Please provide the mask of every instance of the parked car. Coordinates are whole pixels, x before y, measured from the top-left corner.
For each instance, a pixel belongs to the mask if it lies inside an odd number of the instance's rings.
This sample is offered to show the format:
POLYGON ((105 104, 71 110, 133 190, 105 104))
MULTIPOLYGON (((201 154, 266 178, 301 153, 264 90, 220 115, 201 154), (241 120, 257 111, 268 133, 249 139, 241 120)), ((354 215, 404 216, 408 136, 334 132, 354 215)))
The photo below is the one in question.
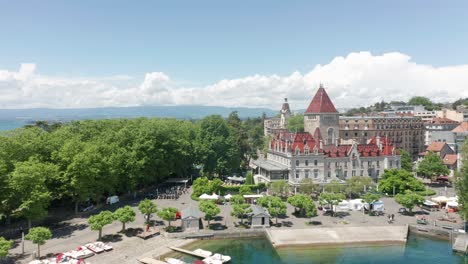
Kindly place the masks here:
POLYGON ((111 205, 119 202, 119 197, 117 196, 111 196, 107 198, 106 203, 106 204, 111 205))
POLYGON ((405 208, 400 208, 398 212, 403 215, 409 215, 409 211, 405 208))

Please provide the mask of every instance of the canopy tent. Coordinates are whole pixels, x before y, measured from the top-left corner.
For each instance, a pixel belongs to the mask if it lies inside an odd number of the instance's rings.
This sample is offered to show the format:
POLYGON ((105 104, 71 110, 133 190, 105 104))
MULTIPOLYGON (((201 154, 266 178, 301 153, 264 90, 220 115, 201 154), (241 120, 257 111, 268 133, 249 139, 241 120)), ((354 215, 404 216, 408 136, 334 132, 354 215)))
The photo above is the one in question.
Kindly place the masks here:
POLYGON ((225 196, 223 197, 227 200, 230 200, 232 197, 232 195, 230 194, 228 194, 225 196))
POLYGON ((441 203, 446 203, 448 200, 449 199, 445 196, 437 196, 439 197, 434 197, 430 199, 435 202, 440 204, 441 203))
POLYGON ((446 203, 446 209, 451 208, 458 208, 459 205, 458 202, 454 201, 450 201, 446 203))
POLYGON ((210 200, 216 200, 220 197, 219 196, 215 194, 211 195, 206 194, 202 194, 199 198, 199 199, 210 200))
POLYGON ((333 206, 334 212, 345 212, 350 210, 349 206, 349 202, 345 200, 342 201, 338 203, 339 204, 333 206))
POLYGON ((431 207, 433 206, 437 206, 438 204, 434 202, 427 200, 425 200, 423 204, 423 205, 431 207))
POLYGON ((382 212, 385 210, 384 202, 380 200, 378 201, 376 201, 370 204, 366 203, 365 202, 364 207, 366 210, 382 212))
POLYGON ((349 209, 355 211, 359 211, 363 209, 364 205, 363 201, 361 200, 363 199, 353 199, 355 200, 350 200, 349 203, 349 209))
POLYGON ((241 177, 233 176, 231 177, 227 177, 228 180, 234 182, 245 182, 245 178, 241 177))

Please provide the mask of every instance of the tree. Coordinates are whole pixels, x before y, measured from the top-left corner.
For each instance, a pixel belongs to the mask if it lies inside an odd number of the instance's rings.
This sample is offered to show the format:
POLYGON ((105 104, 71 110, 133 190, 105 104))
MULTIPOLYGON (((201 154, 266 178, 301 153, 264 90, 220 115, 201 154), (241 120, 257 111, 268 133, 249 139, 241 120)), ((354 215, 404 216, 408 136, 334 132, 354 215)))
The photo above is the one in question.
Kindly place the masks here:
POLYGON ((319 197, 319 201, 322 206, 324 205, 328 205, 333 212, 332 216, 336 215, 334 213, 333 206, 338 205, 341 201, 345 199, 345 197, 343 194, 339 193, 329 193, 323 192, 325 193, 321 193, 319 197))
POLYGON ((287 206, 286 205, 281 199, 281 198, 273 196, 264 196, 257 199, 257 204, 265 208, 267 208, 268 211, 271 216, 276 218, 276 225, 278 225, 278 216, 286 214, 286 210, 287 206))
POLYGON ((443 175, 448 175, 450 172, 448 168, 444 165, 442 160, 437 153, 432 152, 430 151, 423 159, 418 165, 417 170, 418 174, 419 174, 426 178, 431 178, 429 179, 435 180, 435 177, 443 175))
POLYGON ((370 177, 358 176, 354 176, 346 180, 346 183, 345 192, 348 197, 354 198, 358 197, 365 192, 375 185, 371 178, 370 177))
POLYGON ((6 238, 0 237, 0 261, 1 263, 1 259, 7 256, 8 252, 11 248, 13 244, 13 241, 8 240, 4 239, 6 238))
POLYGON ((197 198, 204 193, 207 194, 219 193, 221 190, 223 183, 219 178, 216 178, 210 181, 207 177, 200 177, 195 180, 193 186, 193 192, 192 196, 193 198, 197 198))
POLYGON ((122 223, 122 232, 125 231, 126 227, 125 229, 126 222, 127 223, 135 221, 136 214, 132 207, 128 206, 126 206, 116 210, 114 213, 114 218, 122 223))
POLYGON ((294 208, 295 206, 295 211, 298 211, 300 216, 304 216, 311 217, 316 215, 317 213, 317 209, 315 204, 311 197, 307 195, 303 194, 297 194, 288 198, 288 203, 290 203, 294 208))
POLYGON ((151 214, 156 213, 158 212, 157 205, 152 202, 151 200, 147 199, 144 200, 140 202, 138 207, 140 211, 144 216, 145 214, 145 222, 148 223, 150 222, 151 214))
POLYGON ((392 169, 390 170, 386 170, 382 176, 382 178, 379 182, 379 191, 383 193, 392 194, 404 193, 406 190, 417 191, 425 191, 425 186, 421 181, 417 179, 410 173, 405 170, 392 169))
POLYGON ((371 193, 367 193, 361 197, 363 201, 364 202, 370 204, 379 200, 380 199, 380 195, 371 193))
POLYGON ((304 116, 301 114, 298 114, 291 116, 288 121, 287 129, 290 131, 297 132, 303 132, 304 130, 304 116))
POLYGON ((310 195, 318 193, 320 190, 320 186, 311 179, 310 178, 306 178, 301 180, 299 188, 299 192, 305 194, 310 195))
POLYGON ((40 259, 40 246, 45 244, 46 241, 52 238, 52 234, 50 230, 50 229, 43 227, 34 227, 36 228, 31 228, 28 233, 25 237, 26 240, 29 240, 33 242, 31 243, 37 244, 38 248, 38 255, 37 255, 40 259))
POLYGON ((408 105, 420 105, 424 106, 426 110, 431 111, 435 110, 439 110, 437 106, 435 106, 431 100, 426 97, 420 96, 414 96, 416 97, 412 97, 408 102, 408 105))
POLYGON ((15 164, 15 170, 13 171, 9 180, 9 188, 11 191, 10 199, 12 199, 12 203, 17 204, 17 209, 20 213, 20 214, 28 219, 28 227, 31 228, 31 220, 40 219, 47 215, 47 208, 51 198, 51 194, 48 190, 46 184, 46 179, 54 177, 58 172, 57 166, 49 163, 43 163, 33 157, 27 161, 23 162, 19 162, 15 164))
POLYGON ((412 210, 414 206, 422 204, 425 200, 426 199, 422 196, 418 194, 409 191, 403 194, 401 193, 395 196, 395 201, 403 206, 408 209, 409 213, 412 214, 412 210))
POLYGON ((164 208, 157 213, 159 217, 163 219, 164 220, 168 221, 168 226, 171 227, 171 221, 175 221, 176 219, 176 215, 179 209, 171 207, 167 207, 165 208, 164 208))
POLYGON ((90 226, 91 230, 99 231, 98 232, 98 240, 100 240, 102 235, 102 230, 104 226, 111 224, 114 220, 114 215, 109 211, 103 211, 98 214, 92 216, 88 218, 88 222, 90 226))
POLYGON ((401 169, 403 169, 409 172, 412 172, 413 170, 413 164, 412 159, 410 155, 407 151, 402 149, 398 149, 399 154, 400 152, 401 162, 401 169))
MULTIPOLYGON (((455 187, 457 192, 460 208, 459 213, 465 222, 468 218, 468 162, 464 161, 462 164, 460 171, 456 174, 455 183, 455 187)), ((466 160, 466 157, 468 157, 468 141, 466 141, 462 148, 461 153, 462 157, 466 160)))
POLYGON ((242 185, 239 189, 239 194, 241 195, 252 194, 252 190, 250 186, 244 185, 242 185))
POLYGON ((326 185, 325 186, 324 188, 325 192, 334 193, 344 193, 345 191, 346 186, 345 185, 341 183, 336 180, 332 180, 331 182, 326 185))
POLYGON ((283 197, 288 195, 289 193, 289 186, 286 181, 278 180, 280 181, 274 181, 269 184, 270 190, 272 191, 273 195, 275 195, 283 197))
POLYGON ((246 175, 246 179, 245 184, 248 185, 253 185, 254 183, 254 181, 253 176, 251 171, 248 171, 246 175))
POLYGON ((251 210, 250 205, 245 203, 245 198, 241 195, 235 195, 231 197, 231 201, 233 210, 232 209, 231 215, 236 216, 236 217, 241 219, 241 224, 243 224, 243 220, 244 216, 245 215, 252 211, 251 210))
POLYGON ((208 222, 208 226, 210 226, 210 222, 214 217, 220 213, 220 208, 212 201, 204 200, 206 201, 202 201, 199 206, 200 211, 204 212, 205 214, 205 218, 208 222))

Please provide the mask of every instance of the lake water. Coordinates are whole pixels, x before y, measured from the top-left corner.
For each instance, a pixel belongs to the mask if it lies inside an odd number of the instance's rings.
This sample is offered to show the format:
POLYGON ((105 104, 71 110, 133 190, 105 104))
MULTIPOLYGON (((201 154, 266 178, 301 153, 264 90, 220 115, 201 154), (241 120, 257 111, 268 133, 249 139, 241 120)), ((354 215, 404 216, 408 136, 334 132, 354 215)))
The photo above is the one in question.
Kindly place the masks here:
POLYGON ((27 124, 27 121, 23 120, 0 120, 0 131, 11 130, 22 127, 27 124))
MULTIPOLYGON (((203 248, 203 249, 231 256, 233 264, 259 264, 263 263, 280 264, 313 264, 317 263, 324 264, 332 263, 349 264, 375 264, 380 263, 387 264, 429 264, 433 263, 442 264, 450 264, 455 263, 464 264, 468 264, 468 258, 463 256, 453 254, 451 247, 447 241, 433 239, 417 236, 410 236, 406 245, 360 245, 333 247, 313 248, 309 247, 287 248, 274 249, 268 240, 261 238, 237 239, 215 240, 206 240, 197 242, 188 246, 187 249, 203 248)), ((174 257, 181 257, 186 263, 191 263, 196 259, 189 256, 178 254, 170 254, 174 257)))

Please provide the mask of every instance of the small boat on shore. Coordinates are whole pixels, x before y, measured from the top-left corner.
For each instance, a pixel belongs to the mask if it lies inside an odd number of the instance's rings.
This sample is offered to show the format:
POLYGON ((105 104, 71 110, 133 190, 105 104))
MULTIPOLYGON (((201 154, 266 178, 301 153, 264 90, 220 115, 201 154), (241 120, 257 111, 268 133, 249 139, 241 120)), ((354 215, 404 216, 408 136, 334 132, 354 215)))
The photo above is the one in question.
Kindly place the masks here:
POLYGON ((201 249, 197 249, 192 252, 199 254, 200 255, 206 256, 204 257, 209 257, 213 255, 213 253, 209 251, 201 249))
POLYGON ((165 261, 169 264, 187 264, 187 263, 179 259, 173 258, 165 258, 165 261))
POLYGON ((226 256, 218 253, 216 253, 211 256, 204 259, 203 262, 205 262, 207 264, 227 263, 228 262, 232 259, 231 258, 230 256, 226 256))

